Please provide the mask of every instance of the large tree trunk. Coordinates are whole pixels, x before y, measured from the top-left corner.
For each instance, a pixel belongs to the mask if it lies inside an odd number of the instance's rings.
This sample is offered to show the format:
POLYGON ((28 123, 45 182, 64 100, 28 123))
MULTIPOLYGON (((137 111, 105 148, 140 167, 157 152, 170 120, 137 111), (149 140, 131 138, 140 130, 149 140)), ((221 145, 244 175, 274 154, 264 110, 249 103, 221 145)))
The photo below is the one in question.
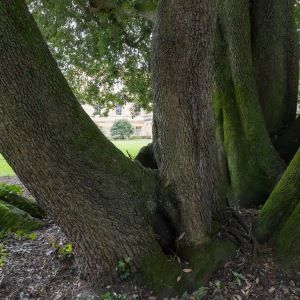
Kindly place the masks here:
POLYGON ((228 195, 232 205, 238 204, 247 207, 263 203, 274 187, 284 169, 284 164, 273 147, 266 128, 260 105, 252 54, 251 35, 252 31, 250 19, 250 0, 235 1, 231 0, 223 0, 220 5, 218 33, 216 41, 215 59, 216 73, 215 79, 216 83, 214 98, 218 124, 218 128, 222 128, 221 141, 224 144, 231 186, 231 191, 228 195))
POLYGON ((220 189, 222 182, 218 165, 218 152, 213 111, 212 90, 212 59, 217 7, 217 1, 203 1, 197 0, 191 1, 179 0, 173 1, 160 1, 153 36, 152 60, 154 105, 154 147, 159 169, 163 184, 172 192, 174 205, 179 213, 175 216, 178 232, 185 232, 187 241, 194 244, 201 244, 207 242, 213 220, 220 212, 222 204, 220 189))
POLYGON ((295 0, 250 0, 251 20, 251 38, 253 61, 255 72, 256 82, 260 103, 267 129, 270 132, 276 132, 282 127, 287 125, 295 120, 296 114, 299 66, 298 59, 298 48, 294 12, 295 0))
POLYGON ((155 208, 154 195, 154 183, 142 171, 140 167, 128 159, 106 139, 97 127, 86 114, 76 100, 51 55, 23 1, 2 0, 0 4, 0 124, 1 131, 0 142, 0 151, 32 194, 57 224, 61 226, 74 246, 76 257, 84 275, 93 283, 106 283, 118 276, 115 269, 120 259, 131 257, 133 264, 133 270, 141 269, 142 262, 146 261, 145 270, 152 258, 159 262, 163 260, 163 253, 156 242, 153 231, 150 225, 152 212, 155 208))

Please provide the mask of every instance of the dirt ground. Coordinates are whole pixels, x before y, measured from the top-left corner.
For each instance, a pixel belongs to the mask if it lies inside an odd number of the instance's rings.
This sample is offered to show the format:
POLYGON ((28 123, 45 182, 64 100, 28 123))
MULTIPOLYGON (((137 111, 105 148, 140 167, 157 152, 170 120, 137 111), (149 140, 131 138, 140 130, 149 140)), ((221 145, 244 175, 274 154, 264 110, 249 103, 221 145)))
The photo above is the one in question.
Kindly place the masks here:
MULTIPOLYGON (((112 299, 148 299, 153 300, 162 298, 156 296, 146 286, 138 286, 128 278, 123 284, 113 285, 97 291, 91 289, 88 283, 81 279, 76 263, 72 254, 65 254, 59 253, 59 249, 63 248, 68 242, 58 226, 50 220, 46 220, 47 226, 41 230, 35 232, 37 237, 31 239, 20 235, 12 234, 2 237, 0 241, 0 256, 5 248, 4 266, 0 267, 0 300, 34 299, 61 300, 87 300, 98 299, 109 291, 112 299)), ((217 300, 230 299, 236 300, 247 299, 283 299, 300 300, 300 272, 286 271, 282 270, 273 258, 270 247, 266 245, 260 246, 255 259, 253 259, 253 242, 242 234, 234 233, 231 228, 239 229, 242 233, 241 225, 233 216, 224 228, 222 234, 240 240, 241 246, 226 265, 214 274, 207 286, 201 287, 191 295, 183 294, 171 299, 213 299, 217 300)), ((250 222, 256 212, 251 210, 239 211, 246 224, 250 222)), ((0 182, 5 182, 9 184, 18 184, 24 188, 18 178, 14 177, 0 177, 0 182)), ((24 195, 28 195, 27 190, 24 195)))

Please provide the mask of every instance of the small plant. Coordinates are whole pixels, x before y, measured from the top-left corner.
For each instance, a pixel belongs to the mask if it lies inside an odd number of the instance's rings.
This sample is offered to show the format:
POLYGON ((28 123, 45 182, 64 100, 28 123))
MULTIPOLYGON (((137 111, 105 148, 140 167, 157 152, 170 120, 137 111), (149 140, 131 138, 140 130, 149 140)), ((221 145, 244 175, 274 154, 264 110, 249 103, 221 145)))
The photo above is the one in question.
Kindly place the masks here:
POLYGON ((8 194, 14 194, 23 195, 23 193, 21 187, 18 186, 13 184, 14 185, 8 185, 5 183, 1 183, 0 186, 0 196, 4 196, 8 194))
POLYGON ((112 294, 109 292, 104 293, 106 294, 101 295, 101 299, 114 300, 118 300, 118 299, 122 300, 126 300, 127 298, 127 294, 118 294, 114 292, 112 294))
POLYGON ((116 269, 117 270, 119 274, 121 279, 123 280, 129 277, 130 275, 130 265, 131 259, 132 258, 128 257, 127 258, 120 260, 116 269))
POLYGON ((202 286, 198 289, 199 290, 193 293, 193 298, 194 296, 195 300, 199 300, 202 299, 202 298, 205 294, 205 287, 202 286))
POLYGON ((51 245, 52 250, 53 249, 57 249, 59 246, 59 244, 57 244, 54 237, 50 237, 49 241, 51 245))
POLYGON ((72 244, 68 243, 68 244, 61 246, 58 250, 58 252, 59 258, 63 260, 67 258, 70 258, 72 254, 73 250, 72 244))
POLYGON ((185 291, 180 298, 180 300, 184 300, 188 299, 189 295, 187 292, 188 291, 185 291))
POLYGON ((25 233, 21 230, 19 230, 15 232, 15 235, 16 239, 20 240, 22 236, 25 236, 25 233))
POLYGON ((36 239, 37 235, 36 233, 33 233, 29 234, 24 235, 33 241, 36 239))
POLYGON ((5 261, 4 263, 7 254, 7 250, 5 249, 3 244, 0 244, 0 268, 4 267, 5 265, 5 261))
POLYGON ((28 234, 21 230, 19 230, 15 232, 15 235, 16 239, 20 240, 23 237, 27 238, 33 241, 36 239, 37 235, 37 233, 34 233, 28 234))
POLYGON ((62 260, 69 258, 73 257, 72 256, 73 249, 72 244, 69 243, 64 245, 63 244, 59 244, 56 242, 54 237, 51 237, 49 241, 50 241, 51 245, 51 248, 57 252, 59 258, 62 260))
POLYGON ((222 283, 219 281, 218 280, 215 284, 216 288, 220 290, 221 288, 222 290, 222 283))
POLYGON ((232 271, 232 273, 235 277, 235 281, 239 287, 240 285, 241 287, 242 282, 241 284, 241 280, 245 281, 246 279, 242 274, 232 271))
POLYGON ((101 299, 110 299, 111 298, 111 294, 109 291, 101 295, 101 299))

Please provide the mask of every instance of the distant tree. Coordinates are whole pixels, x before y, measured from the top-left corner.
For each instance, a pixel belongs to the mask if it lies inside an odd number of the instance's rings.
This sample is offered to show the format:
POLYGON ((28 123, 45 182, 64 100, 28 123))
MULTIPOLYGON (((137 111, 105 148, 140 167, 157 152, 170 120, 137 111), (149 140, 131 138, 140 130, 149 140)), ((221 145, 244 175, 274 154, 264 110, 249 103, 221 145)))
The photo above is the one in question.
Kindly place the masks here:
POLYGON ((129 138, 133 133, 134 131, 132 126, 128 120, 122 119, 123 120, 119 120, 115 121, 111 129, 111 135, 114 136, 120 136, 121 139, 129 138))

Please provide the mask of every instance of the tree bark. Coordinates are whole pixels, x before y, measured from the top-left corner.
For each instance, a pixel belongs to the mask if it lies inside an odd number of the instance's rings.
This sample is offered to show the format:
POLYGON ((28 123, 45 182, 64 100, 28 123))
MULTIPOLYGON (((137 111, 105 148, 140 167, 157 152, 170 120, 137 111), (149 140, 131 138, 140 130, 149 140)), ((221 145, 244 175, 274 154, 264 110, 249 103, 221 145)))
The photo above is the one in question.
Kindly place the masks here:
POLYGON ((274 139, 274 145, 277 151, 287 164, 289 164, 292 159, 299 148, 300 146, 300 118, 298 115, 298 118, 288 126, 286 128, 282 128, 281 132, 277 133, 276 139, 274 139))
MULTIPOLYGON (((172 187, 156 189, 157 180, 146 174, 140 165, 126 158, 100 131, 80 106, 52 57, 38 29, 23 0, 2 0, 0 6, 0 151, 37 201, 63 230, 74 247, 75 256, 84 276, 95 285, 106 285, 118 279, 116 270, 119 260, 130 257, 132 261, 131 272, 143 279, 155 292, 166 286, 181 287, 188 283, 188 278, 177 283, 176 279, 180 272, 178 265, 169 263, 156 240, 154 226, 160 230, 170 221, 178 230, 176 234, 186 232, 187 241, 197 246, 208 241, 213 218, 221 211, 218 174, 218 158, 213 117, 213 107, 211 93, 211 61, 214 30, 210 23, 214 24, 216 3, 198 0, 191 3, 181 1, 160 2, 160 26, 165 23, 162 16, 165 7, 174 8, 181 32, 177 37, 169 25, 167 33, 171 30, 171 46, 180 51, 172 56, 174 49, 170 47, 173 64, 180 53, 181 62, 179 71, 184 73, 174 81, 161 79, 162 84, 154 80, 158 87, 157 92, 163 101, 170 99, 170 106, 161 107, 164 117, 165 109, 171 109, 166 116, 174 124, 161 123, 160 132, 162 139, 159 150, 161 154, 161 164, 160 168, 164 183, 172 187), (172 158, 173 149, 169 143, 176 129, 174 119, 179 114, 175 107, 179 100, 184 114, 180 121, 186 121, 176 136, 179 148, 174 151, 176 159, 172 158), (181 218, 157 219, 161 204, 173 217, 178 213, 181 218), (177 202, 168 203, 169 192, 175 193, 177 202), (177 87, 178 99, 173 90, 177 83, 183 83, 181 92, 177 87), (189 46, 188 57, 184 58, 185 46, 189 46), (195 56, 191 52, 194 48, 198 50, 195 56), (184 21, 189 25, 183 29, 184 21), (170 92, 172 97, 164 98, 170 92), (182 11, 181 4, 187 9, 182 11), (163 87, 167 81, 167 90, 163 87), (180 203, 175 207, 171 207, 175 203, 180 203), (205 130, 206 135, 199 134, 205 130)), ((205 261, 205 277, 234 250, 231 243, 218 243, 207 243, 204 248, 190 247, 199 254, 193 263, 196 267, 194 277, 198 281, 203 279, 203 272, 197 273, 200 264, 205 261)), ((157 67, 160 62, 162 51, 153 58, 157 67)), ((167 71, 165 66, 157 73, 162 74, 167 71)), ((172 13, 166 18, 172 21, 172 13)))
POLYGON ((0 5, 0 126, 1 130, 0 151, 38 202, 64 231, 73 245, 77 260, 85 277, 94 284, 107 283, 117 279, 116 268, 118 261, 126 257, 131 257, 134 271, 142 269, 142 261, 147 258, 155 257, 159 260, 163 260, 163 254, 155 239, 151 224, 151 216, 155 207, 153 181, 144 174, 141 168, 127 158, 105 138, 78 103, 52 57, 33 19, 27 9, 25 2, 20 0, 3 0, 0 5))
POLYGON ((172 1, 168 0, 159 2, 156 22, 154 26, 152 52, 153 87, 154 99, 154 148, 161 178, 164 186, 173 192, 174 205, 179 213, 177 217, 177 229, 180 233, 185 232, 187 241, 196 244, 201 244, 207 241, 211 229, 212 219, 220 213, 222 205, 222 197, 220 192, 224 179, 220 178, 218 156, 212 98, 212 59, 217 7, 217 1, 186 1, 180 0, 172 1))
POLYGON ((300 223, 300 188, 299 184, 300 180, 300 149, 299 149, 282 177, 266 203, 260 212, 255 224, 254 230, 255 234, 259 241, 264 241, 271 240, 274 245, 275 252, 280 259, 284 264, 299 270, 300 266, 300 248, 299 244, 300 232, 299 221, 300 223))
POLYGON ((270 196, 268 200, 260 212, 256 222, 256 235, 259 240, 264 241, 270 238, 276 232, 282 228, 293 212, 298 204, 300 199, 300 189, 299 185, 300 179, 300 148, 297 153, 289 165, 287 169, 270 196))
POLYGON ((273 189, 284 169, 284 164, 273 147, 266 128, 259 101, 259 95, 257 90, 255 72, 253 63, 251 40, 250 5, 248 0, 239 1, 225 0, 220 3, 218 34, 216 39, 215 62, 215 80, 216 84, 214 96, 218 127, 224 129, 220 135, 225 150, 231 186, 231 190, 228 194, 231 204, 249 207, 264 203, 267 196, 273 189))
POLYGON ((251 39, 253 62, 259 99, 267 129, 268 131, 273 133, 278 131, 282 127, 294 121, 296 117, 296 111, 298 84, 299 60, 296 30, 294 12, 295 0, 288 0, 284 1, 278 0, 254 0, 250 1, 251 17, 251 39))

